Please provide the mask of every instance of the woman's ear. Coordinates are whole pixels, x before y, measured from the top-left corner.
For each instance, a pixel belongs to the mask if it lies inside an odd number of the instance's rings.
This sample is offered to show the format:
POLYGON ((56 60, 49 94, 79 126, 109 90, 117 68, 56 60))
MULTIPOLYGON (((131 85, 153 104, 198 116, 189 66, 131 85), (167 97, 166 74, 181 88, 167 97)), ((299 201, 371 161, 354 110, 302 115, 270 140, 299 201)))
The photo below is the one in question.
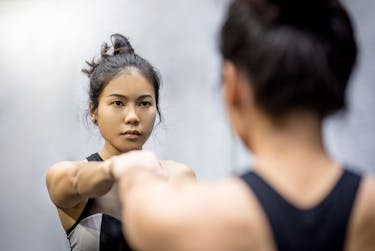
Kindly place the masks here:
POLYGON ((97 125, 97 109, 93 107, 95 106, 90 102, 89 105, 90 118, 92 122, 96 125, 97 125))
POLYGON ((228 106, 237 110, 247 109, 254 103, 253 90, 251 86, 250 81, 247 76, 245 76, 243 72, 239 70, 237 66, 233 63, 229 61, 224 61, 222 68, 222 78, 224 89, 224 95, 225 101, 228 106))
POLYGON ((235 64, 229 61, 224 61, 222 68, 222 79, 223 83, 224 99, 227 112, 232 129, 236 132, 243 141, 246 142, 248 128, 253 112, 253 91, 248 78, 238 68, 235 64))
POLYGON ((226 102, 228 106, 230 106, 235 105, 238 100, 238 86, 237 88, 238 76, 237 71, 235 66, 232 62, 228 61, 224 61, 222 67, 222 75, 223 89, 225 102, 226 102))

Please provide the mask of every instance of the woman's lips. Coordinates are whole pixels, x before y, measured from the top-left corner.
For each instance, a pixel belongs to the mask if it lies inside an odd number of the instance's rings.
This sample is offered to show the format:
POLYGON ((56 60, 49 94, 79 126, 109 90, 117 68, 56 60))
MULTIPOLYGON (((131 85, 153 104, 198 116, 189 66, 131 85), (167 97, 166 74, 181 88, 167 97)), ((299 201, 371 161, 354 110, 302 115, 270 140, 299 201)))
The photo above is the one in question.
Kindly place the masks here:
POLYGON ((138 139, 141 135, 141 133, 139 131, 135 130, 131 130, 127 131, 121 134, 125 137, 125 138, 130 140, 134 140, 138 139))

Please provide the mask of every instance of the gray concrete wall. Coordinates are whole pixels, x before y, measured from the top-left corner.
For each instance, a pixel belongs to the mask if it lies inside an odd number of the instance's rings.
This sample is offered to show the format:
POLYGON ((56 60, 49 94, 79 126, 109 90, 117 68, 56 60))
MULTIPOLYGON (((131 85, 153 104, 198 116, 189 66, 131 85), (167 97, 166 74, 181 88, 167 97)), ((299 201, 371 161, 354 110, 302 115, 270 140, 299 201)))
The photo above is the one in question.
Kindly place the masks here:
MULTIPOLYGON (((161 106, 165 121, 156 128, 152 137, 145 147, 156 151, 162 158, 182 161, 192 166, 201 178, 217 178, 242 170, 251 160, 229 130, 221 100, 219 68, 220 64, 216 40, 217 30, 221 22, 226 4, 226 0, 192 0, 188 1, 148 0, 69 0, 65 1, 39 0, 26 1, 18 0, 1 0, 0 6, 0 156, 2 163, 0 170, 0 236, 1 250, 66 250, 66 243, 63 231, 59 224, 56 211, 49 200, 44 181, 47 168, 59 160, 78 160, 97 150, 101 144, 99 134, 92 128, 85 128, 83 120, 87 100, 86 93, 88 80, 80 71, 86 60, 97 54, 101 43, 108 40, 110 34, 116 32, 127 34, 137 52, 159 67, 163 80, 163 87, 161 95, 161 106)), ((375 172, 375 118, 374 83, 375 39, 373 29, 375 22, 373 12, 375 8, 373 0, 347 1, 351 11, 356 19, 356 27, 362 48, 360 61, 352 82, 349 95, 351 108, 349 112, 328 121, 326 133, 327 143, 331 152, 340 160, 357 164, 360 170, 375 172)))

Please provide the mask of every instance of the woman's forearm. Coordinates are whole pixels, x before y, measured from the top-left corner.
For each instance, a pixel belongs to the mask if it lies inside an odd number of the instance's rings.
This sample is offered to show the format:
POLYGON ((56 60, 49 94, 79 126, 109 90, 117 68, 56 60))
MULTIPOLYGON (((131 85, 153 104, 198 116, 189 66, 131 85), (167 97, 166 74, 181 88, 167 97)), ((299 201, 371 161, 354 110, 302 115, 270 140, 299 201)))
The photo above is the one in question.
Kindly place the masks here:
POLYGON ((71 208, 88 199, 101 196, 108 192, 111 188, 114 182, 114 179, 106 162, 92 162, 83 161, 79 162, 61 162, 50 168, 47 174, 47 185, 50 196, 53 201, 58 207, 65 208, 71 208))

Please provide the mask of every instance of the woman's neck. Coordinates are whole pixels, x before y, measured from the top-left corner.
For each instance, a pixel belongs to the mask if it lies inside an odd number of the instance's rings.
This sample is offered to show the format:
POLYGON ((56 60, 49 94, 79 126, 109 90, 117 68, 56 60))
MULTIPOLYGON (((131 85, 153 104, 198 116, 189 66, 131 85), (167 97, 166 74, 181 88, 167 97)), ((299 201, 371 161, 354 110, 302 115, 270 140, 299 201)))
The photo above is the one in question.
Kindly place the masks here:
MULTIPOLYGON (((120 154, 128 152, 136 149, 130 149, 122 151, 121 151, 115 147, 111 144, 107 142, 105 142, 105 143, 101 150, 98 152, 102 159, 105 160, 106 160, 112 157, 113 156, 120 155, 120 154)), ((137 150, 141 150, 143 148, 141 148, 137 150)))
POLYGON ((277 125, 271 121, 264 118, 259 120, 253 127, 253 132, 249 135, 252 148, 257 160, 257 167, 261 168, 265 167, 270 168, 298 170, 309 168, 317 168, 330 166, 333 163, 324 147, 322 136, 322 123, 320 118, 312 114, 300 113, 293 113, 286 117, 277 125))
POLYGON ((316 117, 303 114, 296 114, 287 118, 282 125, 276 127, 269 124, 265 124, 257 126, 252 131, 251 140, 252 148, 256 158, 254 170, 265 179, 282 194, 293 203, 302 207, 308 207, 313 205, 323 199, 337 181, 342 172, 342 170, 336 162, 330 158, 324 147, 322 136, 322 131, 321 120, 316 117))

